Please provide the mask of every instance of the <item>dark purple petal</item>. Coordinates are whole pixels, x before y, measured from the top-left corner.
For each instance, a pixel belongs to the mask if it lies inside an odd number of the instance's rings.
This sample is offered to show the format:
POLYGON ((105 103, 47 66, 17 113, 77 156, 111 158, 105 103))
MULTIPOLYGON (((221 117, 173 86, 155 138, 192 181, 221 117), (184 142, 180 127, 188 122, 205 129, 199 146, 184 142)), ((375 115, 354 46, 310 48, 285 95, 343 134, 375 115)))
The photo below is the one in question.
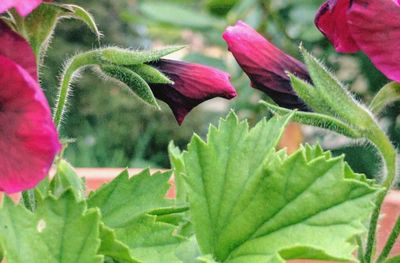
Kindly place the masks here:
POLYGON ((268 41, 261 35, 252 28, 239 20, 235 26, 228 27, 223 34, 223 38, 227 43, 230 50, 239 64, 250 79, 253 87, 262 91, 268 95, 277 103, 281 106, 288 108, 296 108, 306 110, 307 108, 302 100, 295 93, 291 86, 289 78, 286 73, 288 71, 305 80, 310 81, 310 78, 304 64, 284 53, 268 41))
POLYGON ((214 68, 202 65, 163 59, 151 65, 155 67, 171 79, 175 83, 172 85, 151 84, 150 86, 156 98, 162 100, 168 104, 172 110, 178 123, 181 124, 188 113, 197 105, 211 98, 220 97, 230 99, 238 95, 230 83, 230 77, 227 73, 214 68))
POLYGON ((376 67, 390 79, 400 82, 400 7, 399 0, 353 0, 347 16, 349 28, 353 38, 357 43, 361 50, 369 57, 376 67))
POLYGON ((350 5, 350 0, 329 0, 323 4, 318 11, 315 19, 315 23, 318 28, 330 41, 338 52, 347 52, 351 53, 356 52, 359 50, 358 44, 354 40, 351 33, 350 33, 347 21, 347 15, 348 9, 350 5))
POLYGON ((27 41, 7 26, 4 22, 0 20, 0 55, 4 56, 12 60, 22 67, 31 75, 33 79, 37 81, 37 72, 36 59, 33 52, 31 47, 27 41))
POLYGON ((38 184, 47 174, 55 156, 60 149, 60 145, 55 127, 52 121, 50 110, 46 99, 37 81, 32 78, 29 73, 9 58, 0 55, 0 191, 4 191, 10 193, 18 192, 32 188, 38 184))

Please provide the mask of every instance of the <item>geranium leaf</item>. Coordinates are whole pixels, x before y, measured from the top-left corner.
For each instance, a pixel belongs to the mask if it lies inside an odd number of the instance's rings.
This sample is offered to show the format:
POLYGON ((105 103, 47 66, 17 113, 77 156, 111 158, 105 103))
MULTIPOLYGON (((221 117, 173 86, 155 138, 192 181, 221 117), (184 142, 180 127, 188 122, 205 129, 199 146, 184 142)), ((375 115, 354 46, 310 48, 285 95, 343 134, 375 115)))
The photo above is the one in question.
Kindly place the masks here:
POLYGON ((161 262, 170 263, 181 263, 181 262, 176 255, 176 250, 185 239, 174 234, 176 226, 156 221, 156 216, 144 215, 139 217, 122 227, 115 228, 115 232, 118 239, 127 245, 130 249, 133 256, 139 260, 146 263, 157 263, 161 262))
POLYGON ((102 224, 100 229, 101 245, 99 250, 99 254, 101 254, 117 260, 120 260, 124 262, 134 263, 141 262, 135 259, 134 259, 128 246, 116 239, 115 231, 102 224))
POLYGON ((177 202, 182 203, 186 203, 187 191, 186 186, 184 182, 183 175, 185 173, 185 169, 184 164, 182 152, 180 151, 178 147, 175 146, 173 142, 170 142, 168 146, 169 157, 171 165, 174 171, 175 186, 176 198, 177 202))
POLYGON ((377 188, 351 171, 341 157, 333 158, 319 147, 314 148, 307 146, 288 157, 280 152, 275 152, 275 147, 290 116, 275 117, 268 121, 263 120, 250 131, 246 122, 239 122, 232 113, 226 120, 222 120, 218 128, 211 126, 206 143, 196 135, 192 140, 184 157, 186 173, 185 178, 190 189, 188 193, 191 217, 202 254, 211 255, 216 262, 283 262, 290 259, 347 260, 354 260, 352 253, 356 247, 352 239, 365 230, 362 223, 373 209, 372 202, 378 192, 377 188))
POLYGON ((0 210, 0 240, 4 253, 6 259, 8 263, 41 263, 45 262, 52 263, 75 263, 79 262, 92 263, 98 263, 103 262, 103 257, 96 254, 100 244, 99 233, 99 213, 95 209, 87 210, 84 202, 77 202, 74 195, 71 191, 67 191, 57 199, 50 196, 38 204, 37 208, 34 214, 27 210, 22 205, 14 205, 10 198, 5 198, 3 206, 0 210))
POLYGON ((144 171, 130 178, 127 171, 123 172, 111 182, 105 185, 96 191, 91 193, 87 201, 89 207, 99 208, 101 212, 103 221, 108 227, 115 228, 123 226, 143 215, 164 207, 173 207, 174 205, 172 201, 164 198, 170 186, 168 182, 171 176, 171 172, 162 173, 158 172, 151 176, 149 169, 144 171))
POLYGON ((136 259, 142 262, 150 263, 154 262, 180 262, 175 255, 175 250, 185 239, 174 234, 180 217, 170 217, 174 224, 165 223, 164 220, 169 221, 164 216, 184 212, 188 209, 184 207, 175 207, 172 200, 164 199, 170 186, 168 182, 171 176, 171 172, 150 174, 149 169, 129 178, 129 173, 125 171, 112 181, 90 195, 88 199, 88 203, 89 207, 96 207, 101 210, 102 219, 106 226, 112 228, 115 234, 115 240, 124 244, 130 249, 130 254, 136 259), (161 220, 157 221, 159 215, 161 220))
POLYGON ((52 179, 48 190, 55 196, 57 197, 63 194, 67 189, 71 189, 75 196, 77 200, 81 201, 85 199, 85 183, 83 179, 79 177, 72 166, 68 162, 64 160, 60 160, 57 164, 57 168, 56 173, 52 179))

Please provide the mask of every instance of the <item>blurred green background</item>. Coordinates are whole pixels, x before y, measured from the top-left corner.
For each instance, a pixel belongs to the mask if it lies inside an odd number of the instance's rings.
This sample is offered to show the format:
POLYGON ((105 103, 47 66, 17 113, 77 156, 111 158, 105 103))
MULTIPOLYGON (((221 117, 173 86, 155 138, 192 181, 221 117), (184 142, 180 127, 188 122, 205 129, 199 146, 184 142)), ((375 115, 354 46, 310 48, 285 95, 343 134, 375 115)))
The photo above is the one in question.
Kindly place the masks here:
MULTIPOLYGON (((186 144, 193 132, 205 134, 209 123, 215 123, 231 108, 235 109, 241 117, 246 117, 253 123, 267 114, 266 110, 258 105, 257 101, 265 95, 249 87, 249 82, 227 50, 221 36, 225 28, 239 20, 243 20, 255 28, 283 50, 295 57, 301 59, 297 47, 301 43, 329 65, 360 99, 369 102, 378 89, 388 82, 382 74, 378 72, 363 54, 345 55, 336 53, 328 42, 315 27, 313 23, 315 13, 323 1, 319 0, 168 0, 159 1, 119 0, 99 0, 95 1, 79 0, 62 2, 74 3, 83 6, 93 14, 104 36, 101 40, 101 45, 113 45, 138 49, 144 49, 184 43, 188 47, 174 58, 206 64, 228 71, 232 76, 232 82, 240 95, 231 102, 218 99, 207 102, 190 113, 182 126, 178 126, 169 109, 164 104, 162 112, 152 109, 124 91, 98 78, 89 70, 85 71, 82 77, 73 87, 73 95, 70 100, 69 113, 64 121, 63 136, 77 139, 67 148, 66 157, 76 166, 107 167, 168 167, 167 145, 170 140, 181 146, 186 144)), ((78 51, 88 50, 99 46, 97 40, 85 26, 75 21, 65 21, 58 27, 45 63, 42 82, 51 103, 53 103, 57 86, 57 77, 62 68, 63 62, 78 51)), ((311 142, 320 142, 325 148, 332 149, 336 154, 347 153, 347 159, 355 170, 372 175, 378 171, 376 155, 372 147, 362 142, 350 142, 344 138, 315 128, 304 127, 305 140, 311 142)), ((400 141, 400 130, 399 105, 392 105, 381 117, 381 122, 397 145, 400 141)))

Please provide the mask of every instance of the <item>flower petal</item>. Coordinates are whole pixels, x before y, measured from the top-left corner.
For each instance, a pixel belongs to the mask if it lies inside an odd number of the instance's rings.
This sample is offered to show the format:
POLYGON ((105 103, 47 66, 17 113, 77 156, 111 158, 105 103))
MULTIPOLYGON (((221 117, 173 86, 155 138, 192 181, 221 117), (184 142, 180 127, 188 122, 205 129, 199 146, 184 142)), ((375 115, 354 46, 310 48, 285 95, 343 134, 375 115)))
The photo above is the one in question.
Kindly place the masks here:
POLYGON ((24 69, 8 58, 0 55, 0 190, 9 193, 18 192, 32 188, 40 182, 47 174, 55 156, 60 149, 60 145, 55 127, 52 121, 50 110, 45 97, 39 85, 24 69))
POLYGON ((390 79, 400 82, 400 7, 399 0, 372 0, 368 1, 362 0, 353 0, 348 15, 348 22, 351 33, 362 51, 369 57, 376 67, 390 79))
POLYGON ((224 40, 227 42, 229 49, 232 53, 241 67, 249 77, 251 79, 253 87, 262 91, 269 95, 272 99, 282 107, 295 108, 306 110, 305 104, 295 93, 290 84, 290 80, 286 73, 287 71, 291 72, 301 78, 310 81, 310 78, 306 69, 302 63, 286 54, 280 50, 268 41, 261 35, 252 28, 239 20, 235 26, 227 28, 223 35, 224 40))
POLYGON ((0 55, 7 57, 15 62, 25 69, 32 77, 33 79, 37 81, 37 72, 36 59, 33 52, 32 48, 26 40, 11 29, 4 22, 0 20, 0 55))
MULTIPOLYGON (((347 12, 350 5, 350 0, 329 0, 323 4, 318 11, 315 19, 315 23, 318 28, 330 41, 338 52, 347 52, 351 53, 356 52, 360 49, 359 48, 356 42, 353 38, 349 30, 347 22, 347 12)), ((365 22, 368 24, 370 22, 365 22)))
POLYGON ((22 16, 25 16, 32 12, 37 6, 39 6, 42 1, 43 0, 1 0, 0 3, 0 13, 2 13, 12 8, 16 8, 17 12, 22 16))
POLYGON ((212 98, 219 97, 230 99, 238 95, 230 83, 230 77, 227 73, 214 68, 198 64, 193 64, 177 61, 163 59, 151 65, 155 67, 171 79, 174 83, 173 85, 157 84, 151 84, 150 86, 156 98, 162 100, 168 104, 172 110, 178 123, 181 124, 188 113, 199 104, 212 98))

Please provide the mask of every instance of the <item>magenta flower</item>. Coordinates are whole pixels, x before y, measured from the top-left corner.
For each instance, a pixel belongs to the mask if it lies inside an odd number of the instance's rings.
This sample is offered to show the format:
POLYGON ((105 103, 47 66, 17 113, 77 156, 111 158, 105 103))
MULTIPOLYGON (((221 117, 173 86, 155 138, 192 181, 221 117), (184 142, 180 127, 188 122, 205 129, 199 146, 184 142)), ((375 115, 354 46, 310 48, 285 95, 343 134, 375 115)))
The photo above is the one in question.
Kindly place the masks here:
POLYGON ((217 97, 222 97, 228 99, 234 98, 237 94, 235 90, 230 83, 230 77, 227 73, 214 68, 198 64, 193 64, 172 60, 162 59, 159 61, 151 65, 155 67, 171 79, 175 83, 171 85, 161 84, 151 84, 150 86, 156 98, 157 98, 167 103, 172 110, 178 123, 181 124, 188 113, 199 104, 209 99, 217 97))
POLYGON ((41 0, 1 0, 0 3, 0 13, 2 13, 14 7, 21 16, 25 16, 32 12, 32 11, 44 1, 41 0))
POLYGON ((54 158, 60 148, 57 132, 51 118, 50 110, 46 99, 37 81, 37 75, 34 66, 34 55, 26 41, 6 26, 4 23, 0 22, 0 128, 0 190, 9 193, 18 192, 32 188, 47 175, 54 158))
POLYGON ((237 62, 249 77, 252 83, 252 87, 261 90, 271 97, 277 104, 285 108, 307 110, 307 108, 303 101, 299 98, 291 87, 290 80, 286 73, 287 71, 292 73, 305 80, 311 81, 304 64, 284 53, 272 44, 256 31, 242 21, 238 21, 235 26, 228 27, 223 34, 223 38, 227 42, 229 51, 233 54, 237 62))
POLYGON ((355 52, 361 50, 368 56, 377 68, 387 76, 390 80, 400 81, 400 69, 399 65, 400 57, 400 0, 327 0, 320 8, 315 19, 316 25, 319 29, 330 41, 338 52, 355 52))

